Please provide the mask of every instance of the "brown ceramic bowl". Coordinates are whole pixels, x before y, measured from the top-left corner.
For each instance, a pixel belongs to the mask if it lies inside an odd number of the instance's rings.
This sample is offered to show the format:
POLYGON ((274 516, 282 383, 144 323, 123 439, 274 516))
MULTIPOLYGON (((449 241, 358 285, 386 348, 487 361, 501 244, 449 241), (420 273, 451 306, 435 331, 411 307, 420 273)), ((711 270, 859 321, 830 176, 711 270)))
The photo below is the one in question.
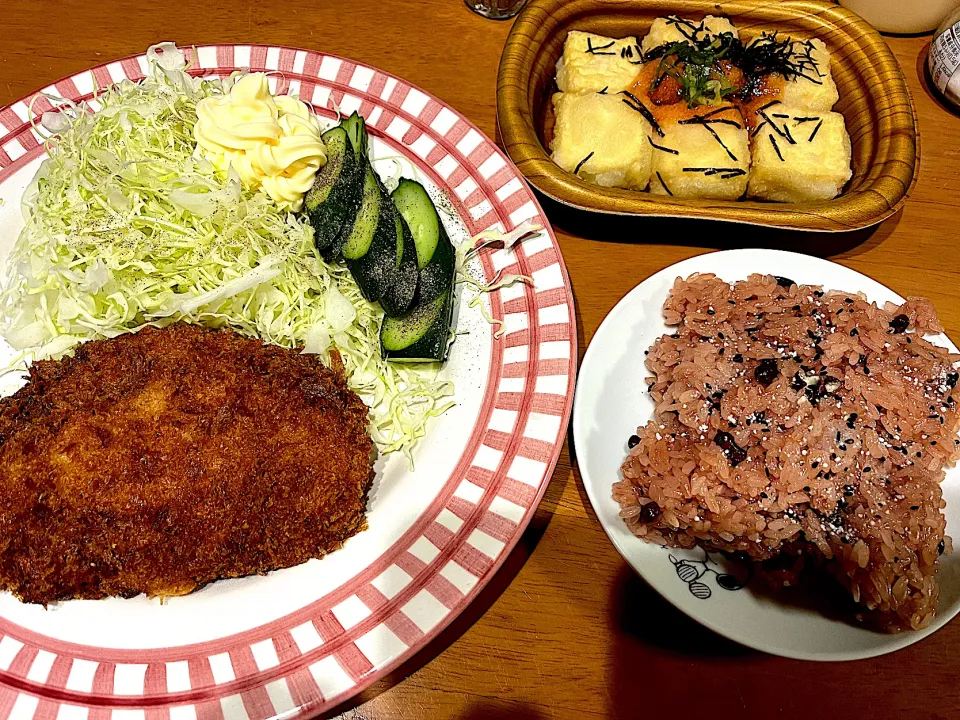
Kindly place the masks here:
POLYGON ((515 22, 501 58, 498 81, 498 127, 507 152, 530 183, 547 196, 566 205, 590 211, 622 215, 703 218, 790 229, 835 232, 862 229, 881 222, 899 209, 916 179, 918 167, 918 139, 913 104, 897 61, 880 35, 855 14, 831 3, 818 0, 732 0, 724 3, 701 0, 533 0, 515 22), (617 38, 629 35, 644 35, 655 17, 673 14, 697 20, 707 14, 729 17, 745 39, 773 30, 798 38, 821 38, 832 54, 831 70, 841 97, 834 109, 843 114, 852 142, 853 176, 841 196, 833 200, 808 203, 786 203, 674 199, 630 190, 600 187, 583 181, 553 163, 546 148, 551 121, 551 95, 555 90, 555 65, 569 30, 582 30, 617 38))

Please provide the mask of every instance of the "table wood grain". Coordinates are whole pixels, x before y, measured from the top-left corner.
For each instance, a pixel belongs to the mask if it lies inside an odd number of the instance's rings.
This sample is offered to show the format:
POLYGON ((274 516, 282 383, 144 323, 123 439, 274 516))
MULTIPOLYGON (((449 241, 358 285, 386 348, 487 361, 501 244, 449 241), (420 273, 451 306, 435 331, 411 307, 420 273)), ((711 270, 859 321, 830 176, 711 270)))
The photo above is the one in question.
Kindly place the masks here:
MULTIPOLYGON (((922 642, 887 657, 833 665, 785 660, 744 649, 707 631, 666 604, 630 570, 605 537, 587 501, 568 442, 536 519, 502 570, 469 610, 411 663, 334 714, 359 720, 427 719, 702 717, 775 718, 902 718, 944 720, 960 716, 960 622, 954 622, 922 642)), ((89 66, 140 52, 155 41, 172 40, 180 44, 250 42, 294 45, 351 57, 409 79, 461 111, 492 137, 496 135, 495 90, 498 61, 510 24, 484 20, 470 13, 459 0, 380 0, 273 2, 207 0, 201 4, 117 0, 45 2, 14 0, 0 12, 0 106, 89 66)), ((904 210, 868 234, 830 237, 744 231, 711 224, 653 221, 617 222, 569 213, 547 204, 574 287, 581 354, 607 312, 636 284, 665 266, 713 248, 756 245, 812 251, 870 275, 905 296, 922 295, 932 298, 950 335, 960 340, 960 117, 942 106, 930 91, 922 69, 930 36, 887 38, 906 77, 916 105, 921 137, 920 179, 904 210)))

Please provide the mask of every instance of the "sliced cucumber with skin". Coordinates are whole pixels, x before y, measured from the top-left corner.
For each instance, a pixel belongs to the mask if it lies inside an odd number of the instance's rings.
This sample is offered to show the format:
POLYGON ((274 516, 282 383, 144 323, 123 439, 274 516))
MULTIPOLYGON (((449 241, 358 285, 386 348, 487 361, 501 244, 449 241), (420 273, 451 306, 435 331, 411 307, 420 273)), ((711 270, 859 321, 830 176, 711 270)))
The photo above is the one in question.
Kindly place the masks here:
POLYGON ((446 238, 446 234, 435 208, 424 187, 416 181, 404 178, 399 183, 392 195, 392 199, 407 223, 413 235, 417 247, 418 267, 422 270, 430 260, 442 238, 446 238))
POLYGON ((402 179, 392 195, 395 205, 405 219, 413 237, 417 249, 418 265, 420 269, 419 301, 428 302, 442 293, 452 290, 455 272, 455 251, 444 229, 434 205, 426 191, 420 183, 409 179, 402 179))
POLYGON ((362 167, 358 167, 356 156, 346 131, 340 125, 323 133, 322 137, 327 155, 327 162, 317 174, 313 184, 305 196, 303 210, 314 230, 314 242, 319 251, 328 252, 340 237, 344 227, 352 224, 360 202, 360 192, 362 185, 362 167))
POLYGON ((394 211, 394 218, 396 230, 397 248, 396 273, 380 300, 381 305, 388 316, 395 317, 402 315, 410 310, 416 295, 419 278, 416 249, 412 235, 400 212, 394 211))
POLYGON ((358 214, 358 220, 351 235, 343 247, 343 255, 347 265, 365 297, 372 302, 380 302, 396 282, 402 262, 402 233, 399 237, 396 220, 397 212, 368 162, 367 177, 365 181, 365 202, 358 214))
POLYGON ((328 245, 320 250, 327 261, 335 261, 341 258, 342 246, 349 236, 355 222, 356 217, 362 206, 364 198, 364 185, 367 165, 368 137, 365 126, 365 120, 355 111, 349 117, 342 121, 340 126, 347 137, 347 147, 353 151, 352 175, 349 177, 352 206, 350 212, 341 225, 339 231, 328 245))
POLYGON ((381 342, 383 354, 386 359, 393 362, 442 362, 446 357, 449 344, 449 332, 453 306, 452 293, 444 293, 431 301, 417 304, 412 311, 403 317, 395 318, 385 317, 381 327, 381 342))
POLYGON ((364 118, 354 111, 347 119, 343 120, 341 124, 348 136, 357 159, 366 158, 368 149, 368 136, 366 130, 364 118))
POLYGON ((456 255, 435 208, 424 188, 415 181, 403 179, 392 196, 397 208, 406 221, 414 240, 420 269, 417 293, 412 309, 407 315, 397 318, 386 318, 381 328, 381 342, 385 359, 396 362, 441 362, 447 357, 453 308, 456 255))
POLYGON ((368 253, 378 230, 382 215, 383 195, 380 184, 372 167, 369 162, 364 161, 364 171, 361 202, 353 223, 341 246, 341 253, 346 260, 359 259, 368 253))
POLYGON ((420 271, 419 284, 419 300, 428 302, 443 293, 452 292, 456 269, 456 254, 454 248, 444 233, 429 263, 420 271))

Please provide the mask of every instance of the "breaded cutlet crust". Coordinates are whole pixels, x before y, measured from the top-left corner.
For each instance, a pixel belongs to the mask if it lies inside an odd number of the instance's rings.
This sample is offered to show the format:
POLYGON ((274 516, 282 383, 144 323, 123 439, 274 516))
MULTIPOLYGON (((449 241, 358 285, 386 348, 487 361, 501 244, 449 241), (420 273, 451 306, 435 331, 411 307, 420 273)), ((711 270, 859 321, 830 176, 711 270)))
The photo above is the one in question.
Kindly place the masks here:
POLYGON ((338 549, 348 537, 365 528, 365 502, 373 476, 366 406, 347 386, 341 367, 329 370, 316 357, 246 339, 231 330, 210 330, 178 324, 80 345, 73 358, 34 363, 26 386, 0 403, 0 587, 31 603, 112 596, 183 595, 219 578, 237 577, 292 566, 338 549))

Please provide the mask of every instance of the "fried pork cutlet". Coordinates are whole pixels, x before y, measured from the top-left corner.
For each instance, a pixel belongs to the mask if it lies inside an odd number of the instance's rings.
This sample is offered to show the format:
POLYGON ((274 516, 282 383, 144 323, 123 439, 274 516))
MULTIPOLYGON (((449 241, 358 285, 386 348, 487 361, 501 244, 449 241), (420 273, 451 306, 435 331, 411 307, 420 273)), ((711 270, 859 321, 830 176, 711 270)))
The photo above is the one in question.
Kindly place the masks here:
POLYGON ((0 588, 31 604, 83 598, 182 595, 220 578, 237 577, 292 566, 338 549, 347 538, 365 528, 365 503, 373 475, 366 405, 347 387, 341 366, 329 370, 317 358, 244 338, 230 330, 213 331, 182 324, 80 345, 73 358, 34 363, 26 387, 0 402, 0 588))

